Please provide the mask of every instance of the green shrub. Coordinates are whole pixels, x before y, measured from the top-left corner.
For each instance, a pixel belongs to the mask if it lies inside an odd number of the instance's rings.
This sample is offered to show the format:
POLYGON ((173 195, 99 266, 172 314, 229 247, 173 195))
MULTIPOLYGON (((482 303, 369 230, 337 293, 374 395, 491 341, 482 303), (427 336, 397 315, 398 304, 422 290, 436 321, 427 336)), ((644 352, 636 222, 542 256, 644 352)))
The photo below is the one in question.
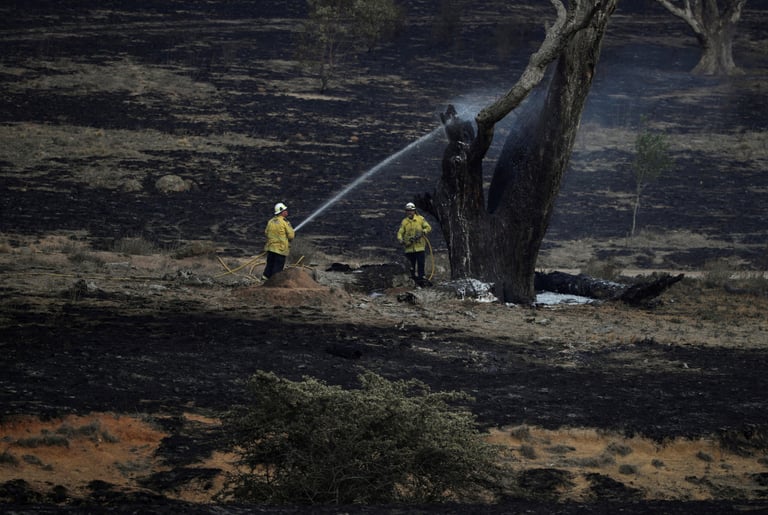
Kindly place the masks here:
POLYGON ((471 413, 451 407, 449 403, 468 400, 466 396, 456 392, 432 393, 426 385, 416 380, 391 382, 371 372, 360 375, 361 390, 347 390, 310 378, 295 383, 260 370, 247 384, 253 405, 236 408, 226 415, 225 424, 239 453, 238 472, 231 475, 221 495, 244 501, 277 504, 327 504, 422 503, 469 500, 490 500, 501 476, 496 460, 499 456, 498 448, 482 440, 471 413))
POLYGON ((639 209, 641 196, 647 184, 654 181, 671 168, 673 164, 670 154, 668 141, 666 135, 662 133, 651 132, 647 125, 647 119, 643 118, 641 122, 643 126, 637 136, 635 142, 635 156, 632 166, 635 182, 635 194, 630 235, 635 236, 638 209, 639 209))

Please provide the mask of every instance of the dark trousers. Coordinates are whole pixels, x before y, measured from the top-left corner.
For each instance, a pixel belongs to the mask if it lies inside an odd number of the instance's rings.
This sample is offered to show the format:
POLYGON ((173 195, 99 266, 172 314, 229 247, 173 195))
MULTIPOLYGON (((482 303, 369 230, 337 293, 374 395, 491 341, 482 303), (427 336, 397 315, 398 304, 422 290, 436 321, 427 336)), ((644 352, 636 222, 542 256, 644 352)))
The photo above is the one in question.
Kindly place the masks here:
POLYGON ((286 260, 286 256, 281 255, 273 252, 267 252, 267 257, 266 264, 265 268, 263 272, 263 276, 269 278, 273 275, 283 270, 286 260))
POLYGON ((412 279, 417 280, 424 279, 425 271, 425 251, 419 251, 417 252, 406 252, 405 255, 408 260, 410 264, 410 273, 412 279))

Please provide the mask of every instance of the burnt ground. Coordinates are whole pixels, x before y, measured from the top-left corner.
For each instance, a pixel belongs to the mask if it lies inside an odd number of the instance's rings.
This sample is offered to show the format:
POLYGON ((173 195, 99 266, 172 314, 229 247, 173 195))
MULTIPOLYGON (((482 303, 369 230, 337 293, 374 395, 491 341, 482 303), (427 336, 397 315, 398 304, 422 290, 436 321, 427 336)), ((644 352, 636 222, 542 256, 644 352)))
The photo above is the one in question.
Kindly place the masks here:
MULTIPOLYGON (((532 465, 524 479, 534 499, 512 499, 497 507, 418 507, 423 512, 613 513, 720 513, 765 507, 767 356, 764 293, 688 284, 668 293, 658 311, 647 312, 602 305, 552 311, 419 298, 415 306, 396 301, 403 288, 387 274, 355 288, 264 293, 246 277, 226 281, 216 276, 217 261, 207 255, 191 261, 167 257, 189 242, 204 242, 233 263, 260 252, 262 227, 275 200, 286 200, 296 226, 330 196, 382 160, 432 131, 446 102, 483 101, 514 81, 539 35, 541 20, 510 14, 521 34, 504 55, 489 35, 500 7, 489 1, 473 8, 458 43, 445 44, 431 38, 430 2, 409 4, 409 26, 396 45, 367 54, 325 95, 285 61, 300 8, 292 2, 148 4, 138 11, 126 3, 80 2, 74 8, 35 0, 22 9, 2 9, 2 184, 0 231, 3 237, 0 331, 2 366, 0 408, 5 421, 24 415, 43 421, 98 413, 144 416, 164 433, 152 458, 159 465, 125 474, 125 482, 91 480, 81 492, 53 477, 37 482, 4 462, 0 498, 16 513, 93 509, 203 512, 282 511, 263 507, 189 505, 188 490, 210 492, 220 466, 201 466, 224 445, 218 427, 194 423, 189 413, 212 418, 244 399, 243 383, 255 370, 271 370, 295 380, 307 375, 352 388, 364 368, 391 378, 418 378, 437 390, 463 390, 475 396, 471 408, 485 430, 524 426, 549 431, 583 427, 624 439, 642 438, 663 449, 675 442, 712 438, 726 451, 750 460, 752 468, 740 473, 729 461, 687 457, 710 468, 684 475, 682 482, 698 489, 658 493, 642 482, 643 473, 616 475, 603 468, 532 465), (115 248, 126 235, 154 242, 155 267, 115 248), (191 190, 169 194, 158 190, 155 181, 170 173, 191 181, 191 190), (563 494, 556 470, 568 470, 587 484, 580 496, 563 494), (361 355, 355 360, 328 351, 332 345, 351 346, 361 355)), ((652 16, 620 11, 606 45, 580 136, 541 257, 546 266, 577 269, 596 259, 630 269, 672 269, 695 273, 721 262, 748 272, 766 269, 766 111, 763 12, 754 7, 745 13, 735 55, 749 72, 736 79, 695 79, 686 74, 698 57, 693 41, 674 20, 650 8, 652 16), (632 137, 642 114, 669 135, 676 169, 648 186, 638 220, 646 235, 629 243, 632 137)), ((315 250, 319 270, 332 261, 399 263, 391 238, 404 201, 434 184, 443 142, 439 130, 310 223, 298 236, 315 250)), ((359 513, 398 512, 398 507, 358 507, 359 513)), ((9 431, 5 457, 19 452, 9 431)))
POLYGON ((640 434, 662 442, 666 438, 693 437, 744 424, 765 424, 766 418, 759 394, 768 363, 764 349, 728 349, 726 360, 722 349, 697 346, 673 346, 649 338, 605 349, 576 351, 566 359, 579 365, 576 369, 560 366, 564 358, 562 348, 543 345, 510 346, 506 338, 488 339, 415 319, 398 328, 371 326, 369 315, 361 324, 331 320, 321 307, 260 307, 252 317, 238 311, 210 312, 210 307, 193 301, 166 301, 159 306, 151 299, 90 299, 87 293, 83 299, 50 302, 48 314, 35 305, 7 303, 5 317, 13 323, 3 329, 5 359, 16 365, 4 371, 7 388, 3 398, 4 414, 31 413, 46 418, 66 413, 116 411, 175 412, 191 403, 205 411, 219 412, 243 401, 242 380, 258 370, 275 370, 295 381, 308 374, 352 389, 362 368, 371 368, 391 378, 417 378, 437 389, 453 389, 471 392, 477 398, 473 410, 482 424, 495 427, 526 422, 549 429, 565 425, 617 429, 629 435, 640 434), (359 350, 364 359, 345 362, 328 350, 329 345, 346 343, 359 350), (636 369, 634 352, 665 365, 655 370, 650 366, 636 369), (584 397, 584 390, 600 392, 584 397))
MULTIPOLYGON (((8 277, 3 304, 3 388, 0 398, 5 424, 2 497, 17 512, 46 512, 40 502, 76 511, 87 506, 174 512, 181 502, 198 502, 189 509, 206 512, 228 464, 216 454, 229 451, 223 428, 212 422, 232 406, 246 402, 244 383, 256 370, 269 370, 296 381, 307 375, 353 389, 362 370, 372 370, 391 379, 419 379, 435 390, 461 390, 474 396, 469 408, 485 431, 520 454, 516 467, 529 498, 511 498, 499 505, 414 509, 493 513, 515 509, 565 513, 642 512, 657 506, 671 513, 719 513, 763 506, 768 422, 763 397, 768 369, 768 352, 764 349, 766 293, 724 293, 721 288, 703 288, 695 281, 667 294, 663 305, 649 311, 610 304, 530 309, 457 300, 429 290, 416 290, 414 303, 397 300, 410 289, 391 285, 374 298, 357 286, 335 289, 348 274, 317 271, 318 284, 304 270, 290 269, 303 283, 254 284, 247 276, 222 276, 213 257, 162 262, 168 257, 97 254, 108 263, 133 262, 129 270, 106 273, 50 250, 34 257, 33 267, 13 251, 2 259, 8 277), (69 454, 84 446, 89 466, 57 455, 55 443, 21 444, 31 438, 67 434, 69 454), (123 427, 137 416, 160 435, 141 437, 123 427), (67 470, 92 467, 91 480, 78 484, 67 470), (77 439, 94 423, 101 428, 101 439, 77 439), (123 455, 113 449, 107 458, 96 457, 111 447, 128 447, 123 455), (722 314, 705 316, 715 303, 722 314)), ((374 265, 360 270, 364 280, 352 284, 397 283, 397 276, 374 265)), ((230 513, 256 508, 226 505, 215 508, 230 513)), ((392 507, 365 507, 360 512, 398 512, 392 507)))

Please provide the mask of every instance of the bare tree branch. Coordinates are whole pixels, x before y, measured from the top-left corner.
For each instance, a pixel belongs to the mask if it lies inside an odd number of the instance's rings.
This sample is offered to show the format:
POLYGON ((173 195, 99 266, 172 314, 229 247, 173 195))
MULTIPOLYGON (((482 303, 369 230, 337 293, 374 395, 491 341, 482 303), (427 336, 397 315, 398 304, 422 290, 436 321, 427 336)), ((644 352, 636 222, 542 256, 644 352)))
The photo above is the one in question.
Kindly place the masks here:
MULTIPOLYGON (((685 0, 682 6, 679 7, 669 0, 657 0, 658 2, 674 15, 684 20, 693 30, 697 34, 703 34, 704 30, 694 14, 690 0, 685 0)), ((698 3, 698 0, 694 0, 695 3, 698 3)))
MULTIPOLYGON (((702 35, 706 33, 706 28, 702 22, 703 18, 704 7, 701 0, 684 0, 683 5, 679 6, 672 0, 658 0, 656 1, 674 15, 682 19, 691 27, 695 34, 702 35)), ((718 7, 717 2, 707 8, 711 10, 717 10, 719 15, 717 20, 719 25, 728 24, 734 24, 738 22, 741 16, 746 0, 726 0, 722 13, 719 12, 720 7, 718 7)))
POLYGON ((514 86, 502 97, 492 104, 484 108, 477 114, 476 119, 478 134, 474 142, 472 154, 480 158, 485 155, 491 143, 495 124, 502 119, 525 99, 534 87, 540 83, 544 76, 547 66, 557 59, 562 50, 576 32, 586 27, 601 7, 599 3, 591 9, 584 12, 583 16, 577 17, 577 13, 581 10, 582 0, 573 1, 569 11, 560 0, 550 0, 557 13, 557 18, 553 25, 548 29, 541 47, 532 55, 527 66, 514 86))

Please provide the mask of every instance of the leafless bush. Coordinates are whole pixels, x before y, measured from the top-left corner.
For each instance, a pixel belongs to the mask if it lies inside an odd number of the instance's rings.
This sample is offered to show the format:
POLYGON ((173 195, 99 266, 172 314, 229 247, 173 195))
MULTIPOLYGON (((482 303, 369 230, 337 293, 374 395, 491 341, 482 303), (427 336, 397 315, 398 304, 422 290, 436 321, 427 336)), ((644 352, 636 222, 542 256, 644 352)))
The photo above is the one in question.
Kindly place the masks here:
POLYGON ((533 446, 526 444, 520 446, 519 452, 521 456, 527 459, 536 459, 537 454, 533 446))
POLYGON ((704 265, 702 278, 705 286, 710 288, 721 287, 730 279, 732 272, 732 265, 728 260, 724 259, 708 260, 704 265))
POLYGON ((118 253, 130 255, 152 255, 158 251, 157 247, 151 242, 142 237, 125 237, 116 241, 113 247, 113 250, 118 253))
POLYGON ((763 271, 748 271, 740 270, 739 265, 732 260, 725 258, 709 261, 704 266, 704 273, 702 277, 703 285, 708 288, 722 288, 731 293, 741 293, 763 295, 768 293, 768 278, 763 271))
POLYGON ((85 437, 95 442, 103 441, 110 443, 115 443, 119 441, 118 438, 107 431, 102 429, 99 421, 93 421, 77 428, 66 423, 55 430, 56 434, 71 439, 81 437, 85 437))
POLYGON ((7 451, 3 451, 0 455, 0 464, 15 466, 19 463, 18 459, 12 454, 7 451))
POLYGON ((582 270, 582 273, 595 278, 611 281, 615 281, 619 279, 623 268, 616 260, 610 258, 604 261, 595 259, 591 259, 582 270))
POLYGON ((301 238, 297 238, 292 243, 290 253, 291 255, 290 262, 299 262, 304 265, 314 264, 319 258, 320 253, 315 245, 310 240, 301 238))
POLYGON ((27 448, 46 447, 50 447, 54 446, 61 447, 69 447, 69 439, 63 436, 47 433, 36 436, 33 436, 16 441, 16 445, 27 448))
POLYGON ((90 252, 83 250, 78 250, 76 253, 68 254, 67 259, 72 263, 76 265, 80 265, 87 266, 92 265, 97 268, 102 267, 105 263, 103 259, 96 255, 90 252))
POLYGON ((172 252, 172 257, 176 259, 182 259, 192 257, 210 255, 215 253, 215 247, 212 242, 206 241, 197 241, 195 242, 191 242, 180 246, 172 252))

